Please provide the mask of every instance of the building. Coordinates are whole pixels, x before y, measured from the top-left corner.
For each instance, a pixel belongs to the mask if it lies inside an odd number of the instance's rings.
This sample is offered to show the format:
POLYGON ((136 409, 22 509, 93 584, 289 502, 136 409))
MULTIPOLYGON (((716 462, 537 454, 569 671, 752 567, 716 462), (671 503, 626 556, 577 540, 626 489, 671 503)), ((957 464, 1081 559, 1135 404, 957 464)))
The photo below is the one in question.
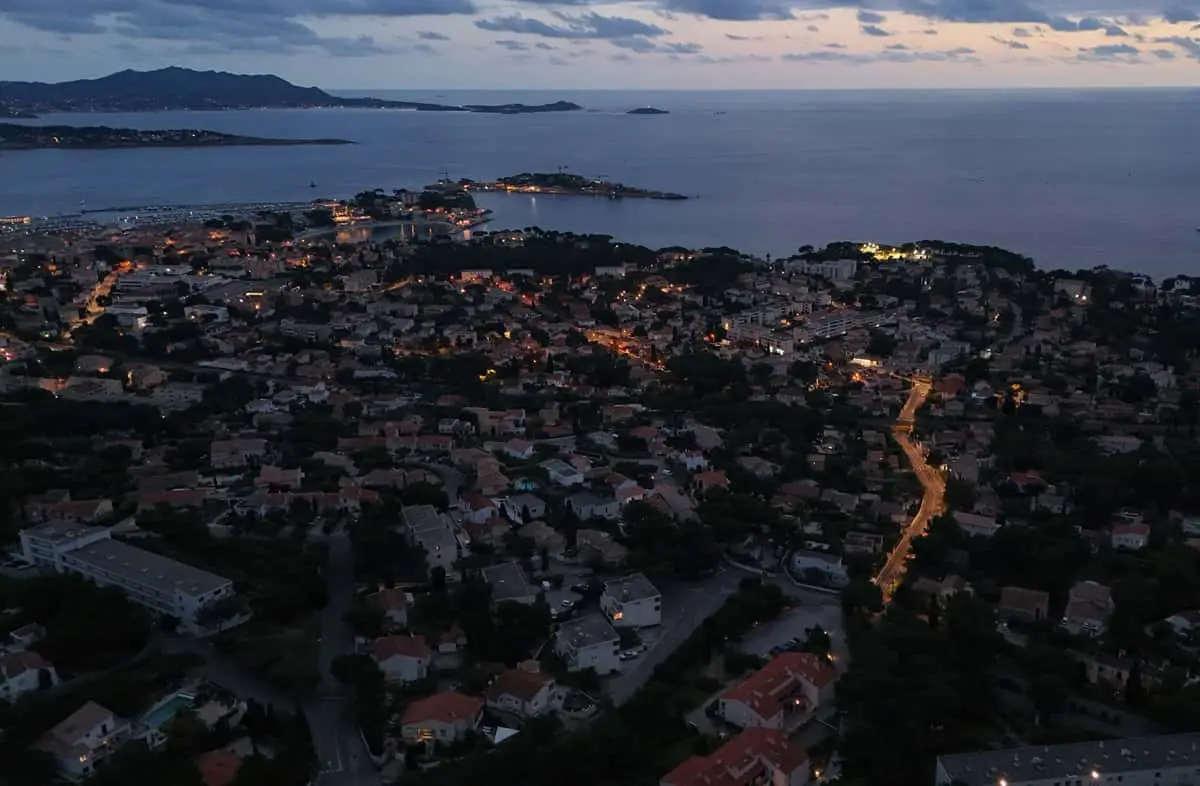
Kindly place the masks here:
POLYGON ((428 676, 433 657, 430 647, 423 638, 403 635, 394 635, 375 639, 371 648, 371 656, 387 681, 407 683, 421 680, 428 676))
POLYGON ((408 627, 408 597, 404 591, 393 588, 384 588, 375 593, 368 595, 366 599, 371 606, 383 614, 385 628, 404 629, 408 627))
POLYGON ((155 614, 176 617, 185 628, 196 629, 196 614, 205 606, 217 600, 235 596, 232 581, 209 572, 113 539, 108 529, 53 522, 20 532, 20 541, 24 559, 40 567, 83 576, 102 586, 120 587, 131 601, 155 614))
POLYGON ((593 518, 614 519, 620 517, 621 505, 617 498, 609 496, 603 496, 590 492, 583 491, 572 495, 567 500, 568 505, 579 520, 586 521, 593 518))
POLYGON ((37 748, 52 755, 60 775, 72 780, 79 780, 90 776, 98 765, 108 758, 129 738, 131 730, 130 724, 95 702, 88 702, 49 731, 36 744, 37 748))
POLYGON ((453 567, 459 556, 458 542, 452 521, 431 505, 416 505, 402 508, 402 516, 406 530, 410 539, 426 551, 426 562, 430 570, 440 566, 448 575, 453 571, 453 567))
POLYGON ((58 677, 54 667, 35 651, 27 650, 4 655, 0 653, 0 699, 13 703, 22 695, 36 691, 43 687, 43 678, 47 688, 58 683, 58 677))
POLYGON ((812 579, 835 586, 842 586, 849 582, 848 574, 840 556, 823 552, 800 549, 793 553, 793 567, 795 572, 803 580, 812 579))
POLYGON ((809 781, 810 769, 806 751, 801 744, 792 744, 783 732, 763 728, 753 728, 742 731, 709 756, 692 756, 660 779, 660 786, 759 786, 763 784, 774 786, 803 786, 809 781))
POLYGON ((556 683, 550 675, 542 673, 537 661, 529 661, 500 674, 487 691, 486 702, 488 708, 524 718, 536 717, 552 710, 552 700, 556 683))
POLYGON ((530 583, 524 571, 518 563, 514 561, 491 566, 483 569, 483 577, 491 589, 491 600, 494 605, 504 602, 515 602, 527 605, 532 605, 536 602, 538 593, 534 586, 530 583))
POLYGON ((643 574, 637 573, 626 577, 606 582, 600 599, 601 608, 614 626, 639 628, 660 625, 662 617, 661 613, 662 599, 661 594, 643 574))
POLYGON ((517 522, 527 522, 540 519, 545 516, 546 504, 543 500, 535 495, 527 493, 521 493, 503 500, 503 511, 510 521, 517 522))
POLYGON ((1200 733, 1183 734, 1119 739, 995 750, 939 756, 936 763, 935 784, 941 786, 956 783, 965 786, 1083 786, 1106 786, 1119 783, 1123 786, 1172 786, 1195 783, 1195 774, 1200 767, 1200 733))
POLYGON ((1113 526, 1111 532, 1111 542, 1114 549, 1136 551, 1145 548, 1148 543, 1151 530, 1149 525, 1142 523, 1128 523, 1113 526))
POLYGON ((248 438, 244 439, 216 440, 210 444, 210 464, 215 469, 228 469, 245 467, 253 460, 263 459, 267 452, 267 440, 260 438, 248 438))
POLYGON ((436 694, 413 702, 405 709, 401 723, 403 739, 408 742, 437 742, 448 743, 461 739, 475 730, 479 724, 485 703, 483 699, 451 691, 436 694))
POLYGON ((620 638, 616 631, 603 616, 589 613, 561 625, 555 634, 555 651, 566 661, 569 671, 581 671, 591 668, 602 676, 619 670, 619 656, 620 638))
POLYGON ((585 479, 582 473, 561 459, 549 459, 539 465, 547 474, 551 482, 566 487, 584 484, 585 479))
POLYGON ((1106 629, 1108 620, 1114 609, 1111 588, 1093 581, 1082 581, 1076 583, 1069 592, 1068 599, 1061 624, 1063 628, 1073 634, 1095 636, 1100 635, 1106 629))
POLYGON ((722 693, 716 701, 716 713, 728 723, 741 728, 768 728, 790 732, 811 718, 821 705, 828 706, 833 700, 834 685, 838 676, 836 669, 817 655, 801 652, 787 652, 776 657, 761 669, 722 693))
POLYGON ((1000 618, 1013 619, 1018 619, 1028 622, 1040 622, 1048 619, 1050 598, 1047 592, 1014 586, 1007 586, 1002 588, 998 611, 1000 618))

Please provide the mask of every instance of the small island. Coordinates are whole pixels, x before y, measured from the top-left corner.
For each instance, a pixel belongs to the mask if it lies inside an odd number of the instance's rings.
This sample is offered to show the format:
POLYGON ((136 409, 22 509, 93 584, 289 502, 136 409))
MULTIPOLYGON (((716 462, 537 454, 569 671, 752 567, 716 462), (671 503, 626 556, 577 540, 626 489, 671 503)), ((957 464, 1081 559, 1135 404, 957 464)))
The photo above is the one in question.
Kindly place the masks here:
POLYGON ((251 146, 341 145, 355 143, 342 139, 275 139, 233 135, 198 129, 145 130, 97 126, 84 127, 66 126, 43 126, 0 123, 0 150, 73 149, 106 149, 121 148, 251 146))
POLYGON ((675 201, 689 199, 683 194, 638 188, 598 178, 589 178, 579 175, 560 172, 556 173, 525 173, 501 178, 494 181, 479 181, 463 180, 458 183, 465 191, 519 193, 557 195, 605 197, 610 199, 637 198, 675 201))
POLYGON ((632 115, 665 115, 670 113, 666 110, 661 109, 649 106, 648 106, 633 109, 628 111, 627 114, 632 115))

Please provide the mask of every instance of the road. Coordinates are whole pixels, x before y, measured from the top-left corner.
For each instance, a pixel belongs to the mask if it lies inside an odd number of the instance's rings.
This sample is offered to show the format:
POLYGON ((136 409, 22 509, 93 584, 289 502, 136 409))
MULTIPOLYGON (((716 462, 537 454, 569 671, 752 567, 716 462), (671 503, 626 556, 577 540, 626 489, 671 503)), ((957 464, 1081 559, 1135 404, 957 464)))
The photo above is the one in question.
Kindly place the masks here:
POLYGON ((920 448, 912 439, 911 433, 916 413, 929 395, 932 384, 929 380, 915 380, 910 394, 893 429, 893 437, 904 453, 923 489, 923 495, 919 508, 873 581, 881 590, 885 604, 890 601, 895 588, 903 577, 913 539, 923 535, 932 519, 944 509, 945 482, 939 471, 928 465, 920 448))

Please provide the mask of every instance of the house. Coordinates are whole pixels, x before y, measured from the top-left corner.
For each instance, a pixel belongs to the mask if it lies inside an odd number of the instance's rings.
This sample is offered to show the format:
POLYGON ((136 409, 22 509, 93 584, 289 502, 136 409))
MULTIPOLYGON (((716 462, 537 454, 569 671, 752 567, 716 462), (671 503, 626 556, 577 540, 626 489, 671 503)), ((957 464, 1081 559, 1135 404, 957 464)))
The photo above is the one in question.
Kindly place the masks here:
POLYGON ((371 606, 383 614, 385 627, 396 629, 404 629, 408 627, 408 602, 406 592, 393 588, 384 588, 375 593, 368 595, 366 599, 371 606))
POLYGON ((628 555, 628 549, 623 545, 615 541, 611 534, 602 530, 586 528, 577 530, 576 535, 576 544, 579 560, 585 563, 599 563, 606 567, 618 567, 624 563, 628 555))
POLYGON ((552 709, 551 702, 556 684, 555 680, 550 675, 542 673, 537 661, 528 661, 499 675, 489 688, 486 695, 486 705, 490 709, 508 713, 521 718, 530 718, 544 714, 552 709))
POLYGON ((794 572, 800 576, 802 580, 812 580, 829 584, 833 586, 842 586, 849 582, 848 573, 840 555, 805 549, 798 549, 793 555, 792 559, 794 572))
POLYGON ((1108 620, 1114 608, 1110 587, 1091 581, 1082 581, 1076 583, 1069 592, 1067 604, 1061 624, 1063 628, 1075 635, 1097 636, 1106 629, 1108 620))
POLYGON ((694 472, 708 469, 710 463, 702 451, 691 449, 682 451, 678 455, 678 461, 683 464, 688 471, 694 472))
POLYGON ((478 727, 485 703, 482 698, 451 691, 436 694, 413 702, 405 709, 401 722, 402 739, 410 743, 422 742, 427 743, 437 742, 448 743, 463 739, 478 727))
POLYGON ((537 591, 527 578, 524 571, 517 562, 513 561, 483 568, 483 578, 489 585, 491 589, 491 600, 494 605, 504 602, 514 602, 532 606, 536 601, 538 595, 537 591))
POLYGON ((459 502, 459 508, 465 520, 477 524, 485 522, 498 514, 499 509, 494 501, 478 492, 468 491, 460 495, 459 502))
POLYGON ((403 507, 401 513, 407 535, 411 542, 422 547, 425 552, 427 565, 432 570, 439 567, 450 575, 459 556, 459 542, 455 533, 453 524, 448 517, 431 505, 416 505, 403 507))
POLYGON ((973 595, 973 588, 963 577, 952 574, 939 581, 927 577, 923 577, 913 583, 912 590, 915 595, 930 600, 936 599, 939 605, 943 606, 955 595, 961 592, 973 595))
POLYGON ((543 462, 539 465, 547 474, 552 483, 567 487, 583 484, 585 480, 584 475, 574 467, 560 459, 555 458, 543 462))
POLYGON ((517 438, 514 438, 505 443, 502 449, 503 453, 510 458, 518 460, 530 460, 534 455, 534 445, 528 441, 517 438))
POLYGON ((1200 610, 1187 610, 1178 612, 1164 619, 1163 623, 1170 627, 1176 637, 1187 638, 1200 626, 1200 610))
POLYGON ((698 473, 693 477, 692 484, 697 495, 702 496, 715 489, 719 489, 728 490, 729 482, 725 472, 722 470, 710 470, 698 473))
POLYGON ((243 763, 243 757, 234 750, 226 748, 206 752, 195 759, 195 765, 204 786, 231 786, 235 781, 243 763))
POLYGON ((1039 622, 1048 618, 1050 597, 1046 592, 1014 586, 1007 586, 1002 588, 998 612, 1002 618, 1011 618, 1023 620, 1029 622, 1039 622))
POLYGON ((285 488, 291 490, 298 490, 303 484, 304 473, 300 467, 288 469, 271 465, 262 466, 254 482, 255 486, 259 488, 285 488))
POLYGON ((594 669, 598 675, 603 676, 618 671, 620 638, 616 631, 602 615, 588 614, 562 624, 555 633, 555 650, 566 662, 570 672, 594 669))
POLYGON ((545 516, 546 508, 545 502, 534 494, 522 493, 505 499, 502 505, 504 513, 510 521, 522 523, 541 519, 545 516))
POLYGON ((131 728, 129 723, 97 703, 89 701, 45 734, 36 744, 36 748, 53 755, 59 775, 72 780, 79 780, 91 775, 96 767, 114 753, 130 736, 131 728))
POLYGON ((991 538, 1002 526, 992 517, 961 511, 954 511, 952 518, 965 533, 973 537, 982 537, 991 538))
POLYGON ((36 691, 43 687, 50 687, 58 683, 58 676, 53 666, 42 658, 40 654, 30 649, 5 655, 0 654, 0 699, 13 702, 22 695, 36 691))
POLYGON ((777 656, 765 666, 739 683, 721 693, 716 701, 715 712, 728 723, 741 728, 767 728, 791 732, 812 717, 821 705, 827 706, 833 701, 834 686, 838 676, 837 669, 815 654, 802 652, 789 652, 777 656))
POLYGON ((750 728, 741 732, 708 756, 692 756, 660 779, 659 786, 758 786, 763 783, 775 786, 804 786, 809 781, 810 767, 807 754, 802 744, 791 742, 783 732, 761 728, 750 728))
POLYGON ((615 519, 620 516, 621 504, 615 497, 602 496, 591 492, 580 492, 569 496, 567 503, 579 520, 584 521, 592 518, 615 519))
POLYGON ((1113 526, 1110 535, 1112 547, 1116 549, 1135 551, 1145 548, 1148 542, 1151 529, 1149 525, 1142 523, 1127 523, 1113 526))
POLYGON ((662 598, 660 593, 648 579, 640 572, 626 577, 605 582, 600 601, 600 607, 615 627, 628 627, 639 628, 659 625, 662 619, 661 612, 662 598))
POLYGON ((34 623, 29 623, 14 630, 9 633, 9 641, 12 648, 19 650, 24 650, 31 647, 45 636, 45 629, 40 624, 34 623))
POLYGON ((210 464, 215 469, 228 469, 245 467, 252 460, 259 460, 267 454, 267 440, 260 438, 248 438, 244 439, 216 440, 210 444, 210 464))
POLYGON ((422 638, 404 635, 393 635, 375 639, 371 646, 371 657, 383 673, 386 680, 407 683, 423 679, 428 675, 432 660, 432 652, 426 641, 422 638))

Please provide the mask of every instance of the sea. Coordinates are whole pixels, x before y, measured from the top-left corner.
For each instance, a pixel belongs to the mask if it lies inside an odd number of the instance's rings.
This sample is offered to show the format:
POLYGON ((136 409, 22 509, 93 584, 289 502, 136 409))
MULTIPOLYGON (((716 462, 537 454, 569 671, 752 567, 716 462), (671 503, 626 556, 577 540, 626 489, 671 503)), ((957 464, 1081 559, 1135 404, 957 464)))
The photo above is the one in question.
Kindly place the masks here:
POLYGON ((528 171, 564 171, 692 197, 681 203, 494 194, 479 197, 495 213, 491 228, 541 228, 604 234, 646 246, 728 246, 760 255, 786 256, 801 246, 845 240, 897 243, 927 239, 996 245, 1030 256, 1041 268, 1089 268, 1101 265, 1163 277, 1200 271, 1200 89, 1047 90, 645 92, 629 91, 379 91, 344 93, 450 104, 573 101, 586 108, 574 113, 510 115, 343 109, 48 115, 32 123, 158 128, 199 128, 260 137, 344 137, 358 144, 334 146, 0 152, 0 215, 58 215, 108 207, 282 201, 349 196, 366 189, 418 188, 441 177, 487 179, 528 171), (648 105, 669 111, 666 115, 628 115, 628 110, 648 105))

